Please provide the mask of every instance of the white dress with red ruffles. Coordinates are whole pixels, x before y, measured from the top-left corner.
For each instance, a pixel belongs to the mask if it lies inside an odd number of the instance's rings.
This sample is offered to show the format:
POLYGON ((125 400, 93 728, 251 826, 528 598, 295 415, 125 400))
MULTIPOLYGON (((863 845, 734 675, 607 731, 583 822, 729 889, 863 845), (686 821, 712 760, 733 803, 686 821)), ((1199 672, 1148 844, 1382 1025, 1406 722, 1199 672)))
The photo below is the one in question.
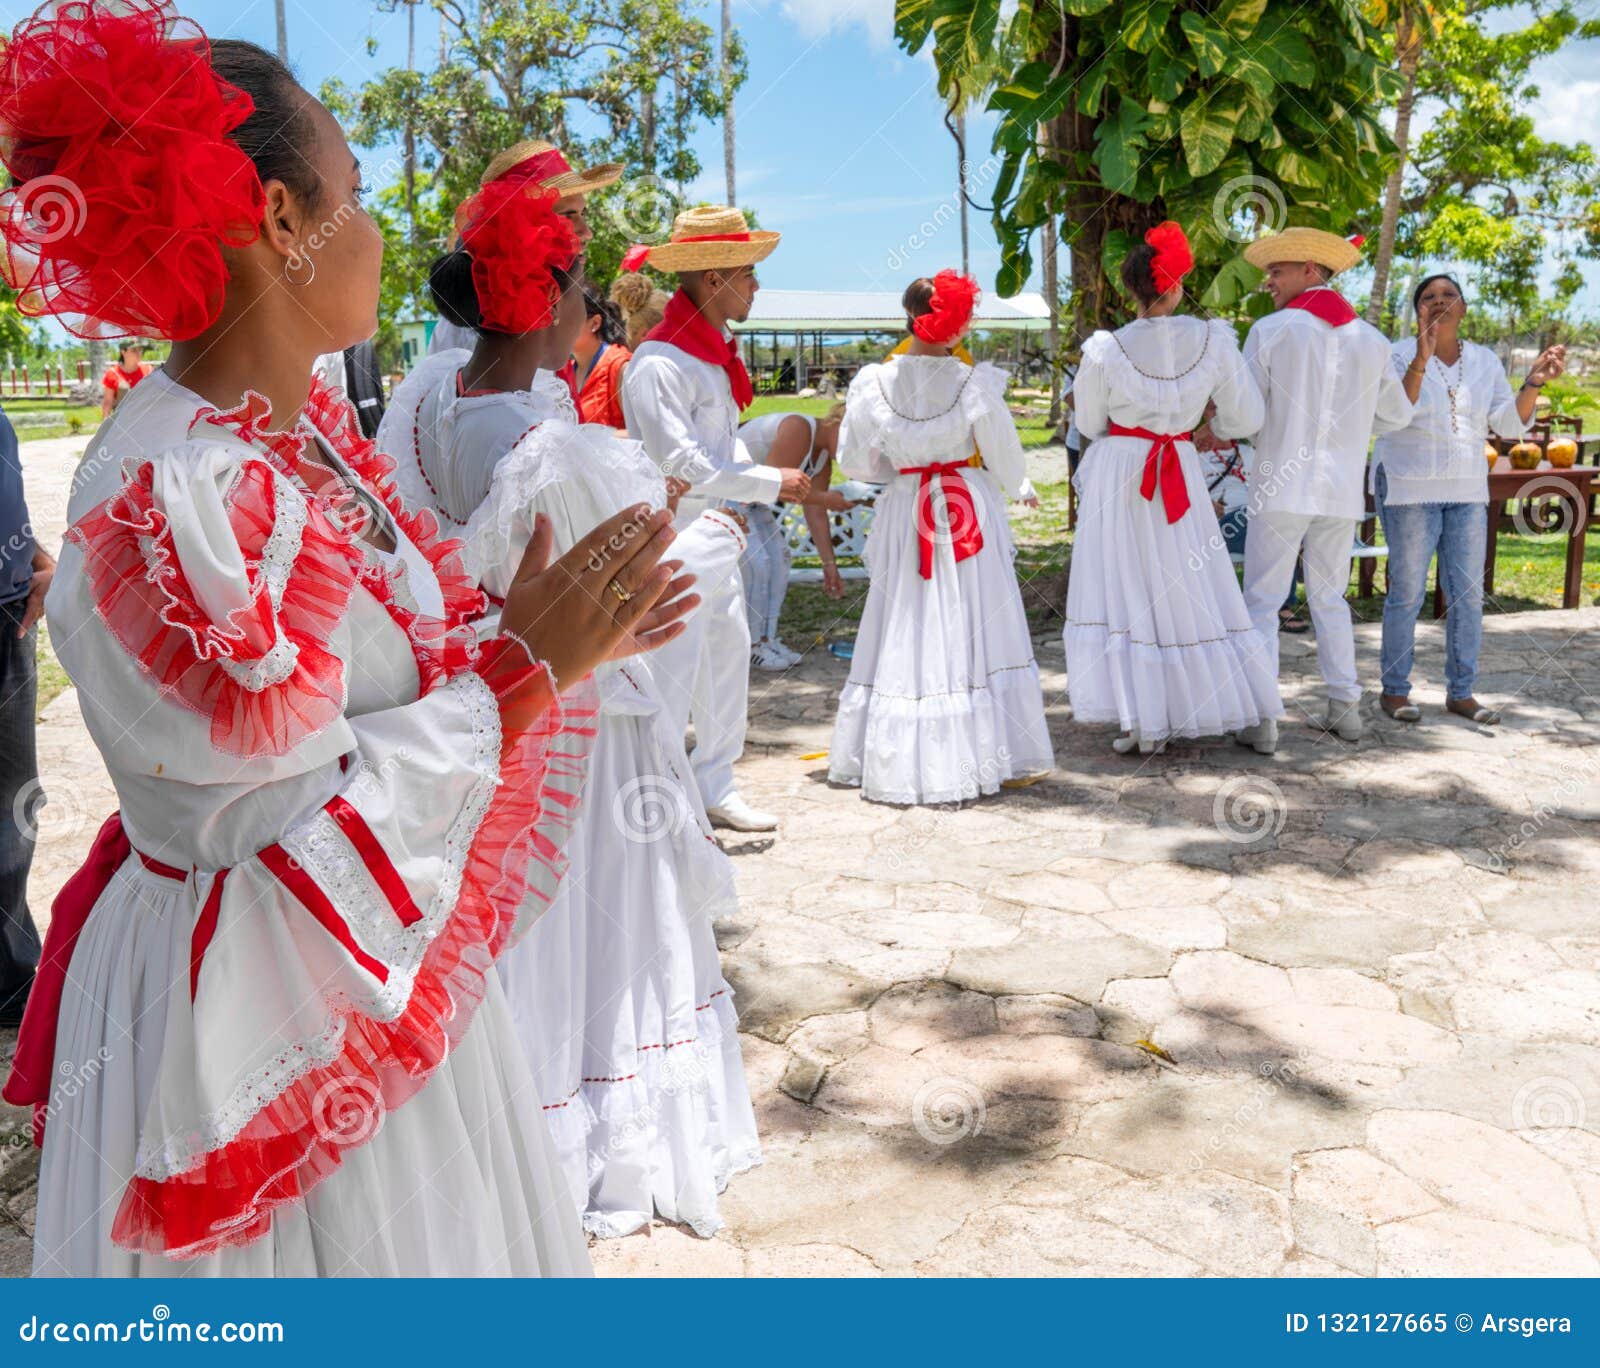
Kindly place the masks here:
MULTIPOLYGON (((569 847, 572 866, 548 915, 499 967, 553 1136, 590 1232, 605 1237, 631 1233, 657 1215, 709 1237, 722 1225, 717 1196, 733 1176, 761 1161, 731 992, 722 975, 712 924, 738 910, 732 864, 714 841, 684 749, 655 679, 656 658, 644 655, 597 669, 600 712, 582 806, 569 847)), ((550 519, 558 555, 611 515, 635 504, 664 504, 664 478, 638 445, 605 426, 579 424, 564 381, 540 371, 527 392, 462 395, 457 378, 468 352, 430 355, 394 393, 378 438, 394 458, 401 492, 427 502, 464 541, 463 559, 492 596, 506 592, 541 513, 550 519)), ((683 530, 671 554, 735 572, 744 538, 727 515, 709 510, 683 530)))
POLYGON ((111 874, 75 940, 54 1018, 54 1064, 38 1194, 35 1270, 40 1275, 577 1275, 590 1261, 493 965, 555 894, 592 734, 592 704, 558 700, 545 673, 509 638, 479 645, 463 622, 482 602, 428 516, 405 509, 347 405, 318 385, 294 433, 268 434, 259 399, 224 415, 157 371, 103 425, 77 475, 67 544, 47 603, 52 637, 115 784, 131 849, 111 874), (385 556, 354 535, 363 520, 386 529, 398 549, 385 556), (343 465, 343 482, 301 457, 312 441, 343 465), (500 700, 513 677, 523 685, 503 722, 500 700))

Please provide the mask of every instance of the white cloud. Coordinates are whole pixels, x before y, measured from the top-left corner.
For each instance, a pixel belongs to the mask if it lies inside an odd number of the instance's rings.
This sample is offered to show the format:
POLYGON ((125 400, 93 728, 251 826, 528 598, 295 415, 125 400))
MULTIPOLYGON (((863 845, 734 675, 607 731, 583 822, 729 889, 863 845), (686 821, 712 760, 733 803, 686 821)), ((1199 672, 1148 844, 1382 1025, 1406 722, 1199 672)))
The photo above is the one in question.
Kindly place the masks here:
POLYGON ((865 29, 870 43, 876 48, 891 47, 893 40, 894 0, 782 0, 782 13, 810 40, 858 25, 865 29))
POLYGON ((1540 81, 1541 97, 1531 105, 1536 129, 1540 137, 1561 142, 1594 141, 1597 130, 1595 110, 1600 103, 1600 80, 1578 80, 1566 82, 1549 79, 1540 81))

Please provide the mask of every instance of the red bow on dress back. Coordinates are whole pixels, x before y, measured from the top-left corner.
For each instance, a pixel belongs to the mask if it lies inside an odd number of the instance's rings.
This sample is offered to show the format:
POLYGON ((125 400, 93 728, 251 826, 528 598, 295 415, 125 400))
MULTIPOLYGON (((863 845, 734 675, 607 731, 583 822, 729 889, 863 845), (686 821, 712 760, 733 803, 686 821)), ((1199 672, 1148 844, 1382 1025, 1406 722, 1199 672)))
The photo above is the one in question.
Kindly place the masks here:
POLYGON ((741 411, 753 401, 753 390, 748 373, 739 353, 737 340, 726 337, 705 318, 681 288, 669 300, 661 321, 646 334, 644 341, 661 341, 676 346, 697 359, 725 369, 735 404, 741 411))
POLYGON ((1167 520, 1170 525, 1183 517, 1191 506, 1176 443, 1192 439, 1192 433, 1160 434, 1141 427, 1129 427, 1113 422, 1108 425, 1108 435, 1148 439, 1151 444, 1145 462, 1140 489, 1143 498, 1152 502, 1159 483, 1167 520))
POLYGON ((936 541, 940 537, 948 539, 956 563, 969 558, 982 549, 984 542, 973 493, 963 473, 969 466, 967 460, 900 469, 900 475, 913 474, 920 477, 916 505, 916 519, 919 547, 919 574, 922 579, 931 579, 936 541), (932 495, 932 479, 939 478, 945 504, 945 523, 943 527, 936 526, 932 495))

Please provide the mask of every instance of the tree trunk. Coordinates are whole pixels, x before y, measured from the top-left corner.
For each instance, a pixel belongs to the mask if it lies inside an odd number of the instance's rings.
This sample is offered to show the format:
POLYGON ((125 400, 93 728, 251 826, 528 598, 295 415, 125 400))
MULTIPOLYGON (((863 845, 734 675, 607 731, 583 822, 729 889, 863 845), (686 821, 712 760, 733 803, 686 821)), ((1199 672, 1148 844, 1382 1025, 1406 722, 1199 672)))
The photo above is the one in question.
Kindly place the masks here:
POLYGON ((287 65, 289 61, 286 16, 286 5, 285 0, 276 0, 275 7, 276 25, 277 54, 280 61, 287 65))
MULTIPOLYGON (((958 188, 961 242, 961 269, 963 274, 969 274, 969 232, 967 187, 968 169, 966 150, 966 130, 965 109, 964 104, 953 112, 953 124, 956 134, 958 157, 958 188)), ((957 99, 965 99, 958 94, 957 99)))
POLYGON ((1397 103, 1393 139, 1397 152, 1396 164, 1387 182, 1377 252, 1374 259, 1374 277, 1365 320, 1379 326, 1385 301, 1397 230, 1404 173, 1407 161, 1410 124, 1416 97, 1417 74, 1422 52, 1422 40, 1413 26, 1403 20, 1396 37, 1400 53, 1399 69, 1406 83, 1397 103))
POLYGON ((87 360, 90 382, 98 398, 100 391, 100 381, 109 365, 106 342, 101 339, 89 339, 87 343, 87 360))
POLYGON ((727 205, 737 207, 735 167, 735 125, 732 50, 733 29, 731 9, 731 0, 721 0, 721 76, 723 103, 723 136, 727 205))
POLYGON ((640 126, 640 159, 643 172, 649 176, 654 173, 656 158, 656 126, 655 89, 647 84, 640 88, 639 98, 640 102, 639 116, 640 126))
MULTIPOLYGON (((1053 430, 1060 425, 1062 415, 1063 365, 1060 343, 1058 243, 1055 197, 1052 193, 1049 202, 1049 211, 1042 229, 1042 247, 1041 256, 1043 285, 1048 314, 1047 342, 1050 383, 1049 425, 1053 430)), ((1055 160, 1051 137, 1054 125, 1046 122, 1037 129, 1038 156, 1043 163, 1054 164, 1055 160)))
MULTIPOLYGON (((414 243, 416 239, 415 188, 416 170, 416 144, 413 117, 414 106, 408 105, 405 129, 403 155, 404 190, 409 240, 414 243)), ((407 73, 415 72, 415 18, 416 0, 407 0, 408 32, 407 73)))

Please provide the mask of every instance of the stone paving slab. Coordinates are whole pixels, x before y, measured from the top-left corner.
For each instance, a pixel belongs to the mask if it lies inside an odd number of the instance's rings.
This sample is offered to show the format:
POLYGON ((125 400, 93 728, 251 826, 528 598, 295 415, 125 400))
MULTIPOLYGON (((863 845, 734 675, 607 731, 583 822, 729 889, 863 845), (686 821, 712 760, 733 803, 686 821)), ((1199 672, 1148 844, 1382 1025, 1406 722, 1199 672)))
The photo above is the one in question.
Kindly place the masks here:
MULTIPOLYGON (((724 1195, 725 1230, 707 1242, 669 1225, 594 1247, 602 1274, 683 1276, 1600 1274, 1600 810, 1600 609, 1488 618, 1481 698, 1507 710, 1507 725, 1490 730, 1442 715, 1442 629, 1418 626, 1419 726, 1390 723, 1366 703, 1367 735, 1354 746, 1290 721, 1274 758, 1218 741, 1180 742, 1162 757, 1114 757, 1108 728, 1073 726, 1066 705, 1059 639, 1038 642, 1059 769, 1039 785, 949 810, 883 808, 827 784, 823 752, 845 665, 817 647, 785 677, 756 676, 743 791, 784 818, 777 838, 730 836, 743 906, 717 933, 738 1005, 766 1161, 724 1195)), ((39 910, 84 850, 111 795, 67 693, 41 726, 46 787, 62 801, 30 893, 39 910)), ((0 1108, 0 1274, 26 1272, 36 1163, 20 1113, 0 1108)), ((1317 704, 1314 641, 1285 645, 1285 697, 1298 718, 1317 704)), ((1356 628, 1362 678, 1375 680, 1378 627, 1356 628)))

